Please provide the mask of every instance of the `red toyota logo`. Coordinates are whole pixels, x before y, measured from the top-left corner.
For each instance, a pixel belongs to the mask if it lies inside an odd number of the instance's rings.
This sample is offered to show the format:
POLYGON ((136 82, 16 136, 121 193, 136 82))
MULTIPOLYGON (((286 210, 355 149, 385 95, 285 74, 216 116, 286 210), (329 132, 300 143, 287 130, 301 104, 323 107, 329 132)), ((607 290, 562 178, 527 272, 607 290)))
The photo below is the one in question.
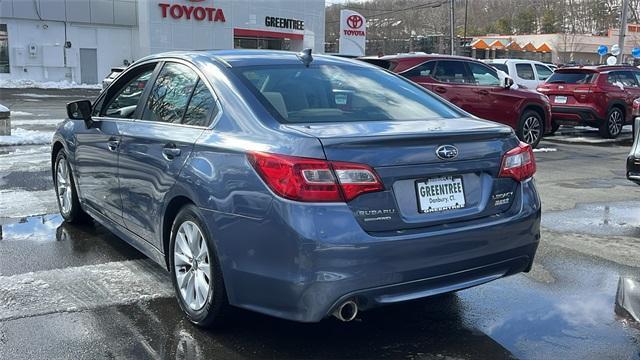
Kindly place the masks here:
POLYGON ((352 15, 348 17, 347 18, 347 24, 350 28, 354 29, 358 29, 363 26, 363 22, 364 22, 362 17, 358 15, 352 15))

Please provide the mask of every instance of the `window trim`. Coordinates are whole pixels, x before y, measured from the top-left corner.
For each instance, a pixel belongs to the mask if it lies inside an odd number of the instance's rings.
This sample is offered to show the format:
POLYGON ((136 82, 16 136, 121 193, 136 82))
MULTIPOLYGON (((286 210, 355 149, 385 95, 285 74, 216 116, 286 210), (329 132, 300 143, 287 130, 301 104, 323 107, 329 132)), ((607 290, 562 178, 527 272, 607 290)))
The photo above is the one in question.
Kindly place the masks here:
MULTIPOLYGON (((95 116, 94 118, 101 120, 128 122, 146 122, 171 126, 177 126, 189 128, 206 129, 213 129, 219 121, 224 112, 219 96, 214 90, 209 80, 200 69, 190 62, 180 58, 168 57, 160 57, 162 58, 151 59, 137 63, 124 70, 118 77, 125 76, 125 74, 146 65, 152 63, 156 63, 156 67, 150 80, 154 85, 158 74, 166 62, 176 62, 187 66, 197 74, 199 79, 204 82, 214 99, 216 112, 215 115, 209 114, 210 122, 208 126, 203 126, 184 124, 168 123, 139 119, 142 109, 141 105, 146 104, 151 87, 145 88, 139 104, 134 113, 134 118, 117 118, 101 116, 95 116)), ((102 98, 106 97, 108 92, 116 82, 114 80, 98 97, 93 105, 97 104, 102 98)))
POLYGON ((552 76, 554 72, 553 69, 542 63, 532 63, 535 72, 536 80, 539 81, 545 81, 552 76), (549 72, 550 70, 550 74, 547 78, 543 79, 540 79, 538 68, 539 66, 542 67, 546 68, 549 72))

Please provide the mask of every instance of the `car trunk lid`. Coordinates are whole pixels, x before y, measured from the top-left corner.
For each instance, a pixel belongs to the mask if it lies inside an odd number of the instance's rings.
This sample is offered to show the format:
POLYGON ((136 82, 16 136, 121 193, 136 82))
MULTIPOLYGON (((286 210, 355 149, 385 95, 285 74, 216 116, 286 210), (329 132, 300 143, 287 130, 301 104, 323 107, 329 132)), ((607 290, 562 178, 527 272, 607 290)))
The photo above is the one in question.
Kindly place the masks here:
POLYGON ((372 232, 398 231, 479 218, 505 211, 511 204, 516 184, 512 179, 498 178, 503 154, 517 145, 518 141, 510 128, 494 123, 471 118, 416 121, 370 122, 362 123, 338 124, 282 125, 286 128, 317 137, 321 141, 327 160, 367 164, 375 170, 384 186, 384 191, 360 195, 348 203, 364 230, 372 232), (440 150, 457 148, 457 156, 447 159, 447 155, 440 150))

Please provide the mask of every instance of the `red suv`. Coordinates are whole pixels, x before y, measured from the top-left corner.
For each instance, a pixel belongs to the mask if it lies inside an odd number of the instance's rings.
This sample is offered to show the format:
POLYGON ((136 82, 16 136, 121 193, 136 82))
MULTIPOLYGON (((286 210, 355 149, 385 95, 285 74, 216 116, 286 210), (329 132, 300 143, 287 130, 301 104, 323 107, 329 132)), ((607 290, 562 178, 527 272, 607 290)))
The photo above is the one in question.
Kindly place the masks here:
POLYGON ((464 57, 429 54, 407 54, 378 57, 366 57, 361 60, 380 66, 409 79, 432 91, 470 113, 484 119, 491 120, 511 126, 521 140, 535 147, 539 142, 543 134, 551 132, 551 116, 549 100, 545 95, 529 90, 511 88, 512 80, 506 83, 496 69, 476 60, 464 57))
POLYGON ((608 138, 615 138, 620 134, 624 125, 632 122, 632 108, 633 100, 640 97, 640 69, 630 66, 586 66, 582 67, 571 67, 558 69, 545 83, 538 87, 538 91, 549 96, 552 107, 552 117, 555 129, 562 124, 583 125, 599 128, 601 136, 608 138))

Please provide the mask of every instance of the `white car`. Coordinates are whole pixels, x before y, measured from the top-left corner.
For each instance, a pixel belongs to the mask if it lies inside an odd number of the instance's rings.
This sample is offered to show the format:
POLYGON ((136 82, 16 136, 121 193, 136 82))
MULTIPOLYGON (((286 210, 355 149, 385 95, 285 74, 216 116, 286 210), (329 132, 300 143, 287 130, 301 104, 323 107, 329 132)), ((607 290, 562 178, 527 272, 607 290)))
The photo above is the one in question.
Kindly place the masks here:
POLYGON ((548 66, 548 65, 538 61, 518 59, 486 59, 485 62, 508 74, 520 88, 523 88, 535 90, 539 84, 545 82, 553 73, 553 69, 548 66))

